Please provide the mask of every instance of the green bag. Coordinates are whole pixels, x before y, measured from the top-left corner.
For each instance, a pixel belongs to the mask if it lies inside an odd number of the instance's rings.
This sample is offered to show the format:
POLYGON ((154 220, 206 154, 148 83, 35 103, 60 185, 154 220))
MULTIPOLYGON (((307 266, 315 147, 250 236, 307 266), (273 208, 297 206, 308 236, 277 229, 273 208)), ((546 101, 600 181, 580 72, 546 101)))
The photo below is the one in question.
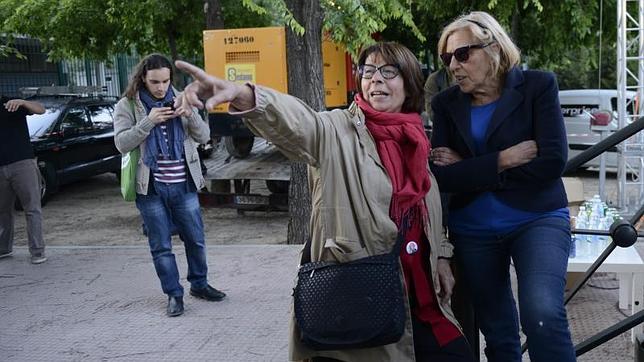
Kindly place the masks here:
POLYGON ((136 148, 122 155, 121 164, 121 193, 125 201, 135 201, 136 197, 136 174, 137 164, 140 158, 140 151, 138 145, 136 148))
MULTIPOLYGON (((140 158, 140 150, 138 146, 132 150, 122 155, 121 162, 121 193, 125 201, 131 202, 136 200, 136 174, 137 164, 140 158)), ((135 122, 136 124, 136 115, 134 105, 134 103, 130 98, 129 102, 135 122)))

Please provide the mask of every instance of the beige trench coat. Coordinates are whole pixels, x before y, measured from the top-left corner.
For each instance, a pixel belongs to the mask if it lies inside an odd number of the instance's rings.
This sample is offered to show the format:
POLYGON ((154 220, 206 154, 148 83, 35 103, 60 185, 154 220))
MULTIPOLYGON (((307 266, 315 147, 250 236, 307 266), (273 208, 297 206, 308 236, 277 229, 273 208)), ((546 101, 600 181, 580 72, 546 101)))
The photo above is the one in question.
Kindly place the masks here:
MULTIPOLYGON (((309 166, 309 180, 312 198, 311 237, 311 261, 332 260, 344 262, 368 256, 390 252, 396 240, 397 228, 389 216, 389 207, 393 187, 381 162, 373 139, 365 126, 364 115, 355 104, 346 110, 336 110, 318 113, 296 98, 259 86, 255 86, 256 106, 253 110, 240 113, 248 127, 256 134, 272 142, 290 159, 306 162, 309 166)), ((316 356, 323 356, 348 361, 392 361, 399 362, 415 360, 409 306, 407 304, 407 320, 405 333, 399 342, 375 348, 334 351, 313 351, 300 343, 298 328, 292 319, 290 341, 290 360, 301 360, 316 356)), ((430 190, 425 198, 429 215, 424 227, 431 248, 430 259, 433 283, 436 287, 440 286, 436 271, 437 257, 452 257, 453 248, 446 238, 442 224, 442 215, 438 185, 432 175, 430 190)), ((451 309, 443 306, 442 310, 445 316, 458 326, 451 309)))

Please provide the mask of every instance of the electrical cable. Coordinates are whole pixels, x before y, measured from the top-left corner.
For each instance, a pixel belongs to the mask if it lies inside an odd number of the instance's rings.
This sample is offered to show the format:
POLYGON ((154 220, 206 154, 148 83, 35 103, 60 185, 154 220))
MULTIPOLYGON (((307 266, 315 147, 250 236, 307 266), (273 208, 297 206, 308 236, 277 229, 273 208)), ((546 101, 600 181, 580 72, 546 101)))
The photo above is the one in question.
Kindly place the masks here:
POLYGON ((603 0, 600 0, 599 29, 599 38, 598 71, 598 89, 602 89, 601 83, 602 69, 602 46, 603 24, 603 0))

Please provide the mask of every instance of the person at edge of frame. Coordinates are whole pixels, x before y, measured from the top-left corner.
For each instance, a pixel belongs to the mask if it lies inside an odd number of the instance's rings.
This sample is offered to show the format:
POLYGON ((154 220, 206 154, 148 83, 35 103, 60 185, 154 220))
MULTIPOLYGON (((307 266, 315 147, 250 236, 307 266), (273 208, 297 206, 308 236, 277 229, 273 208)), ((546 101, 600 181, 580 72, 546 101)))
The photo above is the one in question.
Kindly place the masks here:
POLYGON ((25 213, 28 244, 31 264, 40 264, 47 261, 42 226, 41 184, 39 172, 32 145, 27 123, 27 116, 33 114, 42 114, 46 111, 43 105, 35 101, 19 99, 13 99, 2 96, 0 100, 0 243, 0 259, 13 256, 13 246, 15 210, 14 208, 17 197, 25 213))
POLYGON ((226 294, 209 285, 207 278, 208 269, 204 231, 197 191, 204 187, 205 183, 201 170, 197 149, 198 143, 206 143, 209 139, 209 128, 195 108, 180 115, 173 107, 174 98, 181 94, 172 86, 173 76, 172 64, 164 55, 150 54, 140 61, 124 94, 116 105, 114 115, 115 143, 120 153, 126 153, 139 146, 141 158, 137 165, 136 178, 136 205, 143 219, 154 264, 163 291, 168 297, 166 313, 170 318, 184 313, 183 288, 181 284, 175 256, 172 252, 172 233, 175 228, 184 244, 188 267, 187 279, 191 285, 190 294, 194 297, 211 301, 221 301, 226 294))

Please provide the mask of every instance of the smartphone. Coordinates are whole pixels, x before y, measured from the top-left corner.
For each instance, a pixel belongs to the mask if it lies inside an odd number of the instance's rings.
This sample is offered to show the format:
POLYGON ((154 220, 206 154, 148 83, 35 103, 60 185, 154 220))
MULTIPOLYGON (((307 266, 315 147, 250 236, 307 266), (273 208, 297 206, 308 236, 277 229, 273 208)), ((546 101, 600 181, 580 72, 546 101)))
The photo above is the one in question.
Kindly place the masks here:
POLYGON ((174 99, 172 99, 172 100, 164 102, 162 105, 164 107, 170 107, 173 111, 175 110, 174 103, 174 99))

